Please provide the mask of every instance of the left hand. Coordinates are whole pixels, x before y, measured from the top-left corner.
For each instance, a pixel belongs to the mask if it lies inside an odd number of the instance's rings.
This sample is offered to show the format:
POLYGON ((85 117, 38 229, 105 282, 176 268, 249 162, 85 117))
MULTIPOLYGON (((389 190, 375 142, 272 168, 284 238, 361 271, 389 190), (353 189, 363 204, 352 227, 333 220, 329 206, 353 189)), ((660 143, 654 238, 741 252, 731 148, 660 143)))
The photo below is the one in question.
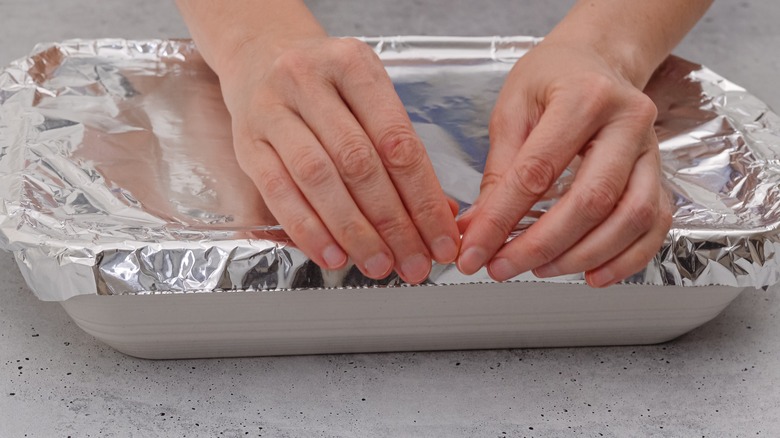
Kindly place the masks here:
POLYGON ((619 281, 645 267, 660 247, 671 225, 671 207, 660 181, 660 157, 653 125, 657 112, 655 105, 604 57, 584 45, 562 44, 546 40, 519 60, 510 73, 498 98, 490 123, 491 146, 478 199, 459 224, 464 232, 458 266, 463 273, 472 274, 487 264, 492 279, 503 281, 530 270, 541 278, 586 271, 586 280, 593 287, 604 287, 619 281), (518 237, 504 245, 510 232, 578 154, 583 159, 571 188, 550 210, 518 237))

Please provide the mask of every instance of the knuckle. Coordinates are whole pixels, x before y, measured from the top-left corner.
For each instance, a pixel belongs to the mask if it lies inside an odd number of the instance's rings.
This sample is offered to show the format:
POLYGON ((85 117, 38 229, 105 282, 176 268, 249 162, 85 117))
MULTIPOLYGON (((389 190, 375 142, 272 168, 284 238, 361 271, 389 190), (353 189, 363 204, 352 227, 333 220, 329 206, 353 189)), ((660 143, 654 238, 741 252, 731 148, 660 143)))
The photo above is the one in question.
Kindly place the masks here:
POLYGON ((600 92, 596 91, 586 94, 581 100, 584 111, 588 114, 601 114, 606 112, 611 108, 612 104, 611 95, 607 90, 600 92))
POLYGON ((387 131, 380 139, 378 143, 378 148, 384 157, 387 167, 392 170, 414 169, 418 169, 422 163, 425 156, 422 148, 419 144, 414 133, 409 128, 395 128, 387 131))
POLYGON ((270 199, 278 199, 286 196, 289 189, 289 185, 287 179, 282 174, 282 173, 276 170, 268 170, 258 173, 258 181, 256 182, 264 196, 270 199))
POLYGON ((629 225, 634 232, 638 233, 643 233, 652 228, 658 218, 658 213, 657 208, 654 204, 646 202, 638 203, 634 205, 629 209, 628 216, 629 225))
POLYGON ((530 239, 524 243, 525 249, 539 265, 553 261, 557 257, 558 253, 552 244, 543 239, 537 238, 533 239, 530 239))
POLYGON ((480 185, 480 190, 481 192, 487 189, 495 186, 501 179, 501 175, 491 170, 487 170, 483 175, 480 185))
POLYGON ((408 236, 410 232, 413 228, 412 225, 408 219, 402 216, 393 216, 391 217, 384 217, 377 220, 374 224, 374 226, 381 236, 386 237, 408 236))
POLYGON ((297 153, 291 160, 291 172, 296 180, 301 182, 301 184, 312 186, 317 186, 322 184, 329 180, 331 176, 331 170, 328 162, 325 157, 314 149, 305 149, 297 153))
POLYGON ((344 38, 339 38, 334 40, 334 45, 335 49, 343 54, 348 55, 364 55, 369 51, 373 53, 369 45, 355 38, 348 37, 344 38))
POLYGON ((584 219, 591 223, 600 221, 612 211, 619 200, 620 196, 620 192, 610 180, 602 179, 584 189, 578 197, 577 206, 584 219))
POLYGON ((615 85, 615 81, 607 76, 600 74, 591 74, 587 79, 589 85, 588 90, 588 94, 608 95, 614 89, 615 85))
POLYGON ((515 227, 517 221, 514 221, 510 218, 505 215, 490 211, 492 212, 485 211, 484 217, 484 221, 486 222, 488 229, 492 230, 496 230, 506 235, 515 227))
MULTIPOLYGON (((297 93, 305 93, 313 91, 327 81, 328 72, 327 61, 317 56, 309 48, 293 48, 285 51, 273 61, 268 71, 263 77, 263 83, 275 90, 271 94, 283 91, 286 95, 291 96, 297 93)), ((265 104, 259 107, 264 108, 265 104)))
POLYGON ((638 119, 644 123, 650 125, 654 123, 658 114, 658 110, 656 105, 650 97, 643 93, 637 91, 630 97, 629 106, 638 119))
POLYGON ((543 157, 534 157, 527 159, 519 167, 514 167, 508 173, 508 183, 512 189, 524 196, 531 198, 537 199, 544 195, 555 180, 556 176, 555 166, 550 159, 543 157))
POLYGON ((412 221, 419 226, 423 224, 429 223, 432 218, 434 219, 438 217, 437 214, 442 211, 442 207, 446 204, 444 202, 435 200, 434 198, 424 198, 415 200, 409 209, 412 221))
POLYGON ((335 57, 335 61, 353 77, 359 77, 368 70, 366 67, 379 60, 374 51, 365 43, 354 38, 338 38, 333 43, 333 49, 335 57))
POLYGON ((571 97, 577 100, 571 102, 582 108, 586 114, 599 114, 607 110, 610 106, 615 90, 616 84, 612 79, 600 74, 589 74, 580 78, 582 86, 578 87, 571 97))
POLYGON ((372 176, 376 174, 377 168, 371 149, 365 143, 362 138, 356 136, 352 138, 343 139, 337 149, 336 159, 345 182, 350 183, 359 183, 364 182, 372 176))
POLYGON ((352 219, 354 220, 349 220, 342 224, 338 229, 335 236, 339 242, 359 242, 364 245, 369 234, 367 226, 360 221, 352 219))
POLYGON ((311 57, 306 54, 304 50, 295 48, 284 51, 276 58, 271 65, 271 71, 280 73, 284 75, 294 75, 300 72, 308 70, 311 59, 311 57))
POLYGON ((316 228, 316 224, 314 218, 311 216, 305 215, 295 217, 287 227, 285 227, 289 235, 298 237, 307 235, 316 228))

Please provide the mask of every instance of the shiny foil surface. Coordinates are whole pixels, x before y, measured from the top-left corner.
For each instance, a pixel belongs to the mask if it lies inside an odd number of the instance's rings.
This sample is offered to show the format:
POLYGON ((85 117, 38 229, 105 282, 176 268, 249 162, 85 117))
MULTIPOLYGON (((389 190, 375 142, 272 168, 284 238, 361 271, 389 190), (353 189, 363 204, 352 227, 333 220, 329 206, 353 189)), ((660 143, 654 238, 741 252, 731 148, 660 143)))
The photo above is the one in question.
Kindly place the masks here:
MULTIPOLYGON (((80 294, 133 294, 270 290, 404 285, 396 275, 380 281, 365 278, 353 265, 339 271, 323 271, 290 243, 248 178, 240 170, 233 153, 229 119, 216 78, 189 40, 77 40, 37 46, 32 55, 0 70, 0 247, 14 252, 24 277, 40 299, 58 301, 80 294)), ((660 109, 656 128, 662 152, 665 183, 675 202, 674 224, 663 247, 647 267, 624 282, 647 285, 766 287, 780 281, 780 118, 749 93, 706 68, 672 56, 658 70, 646 90, 660 109)), ((488 120, 498 92, 513 63, 539 41, 530 37, 497 38, 399 37, 366 39, 380 55, 428 151, 445 192, 460 203, 461 212, 476 198, 488 148, 488 120)), ((492 282, 484 269, 471 277, 461 274, 454 265, 435 265, 426 285, 492 282)), ((518 226, 518 233, 545 212, 568 187, 576 170, 576 162, 518 226)), ((585 284, 582 274, 541 280, 526 272, 511 281, 541 281, 585 284)))

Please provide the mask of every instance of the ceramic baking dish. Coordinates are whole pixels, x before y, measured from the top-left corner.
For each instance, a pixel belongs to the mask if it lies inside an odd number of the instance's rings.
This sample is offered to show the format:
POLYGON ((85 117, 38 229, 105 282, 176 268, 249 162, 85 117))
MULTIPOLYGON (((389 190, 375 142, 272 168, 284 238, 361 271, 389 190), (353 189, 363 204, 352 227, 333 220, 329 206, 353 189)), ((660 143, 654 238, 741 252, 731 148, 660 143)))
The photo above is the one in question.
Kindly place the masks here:
MULTIPOLYGON (((484 270, 467 277, 450 265, 436 265, 423 286, 407 286, 395 275, 379 281, 367 279, 351 265, 341 271, 323 271, 292 246, 233 156, 229 117, 221 98, 218 81, 190 41, 101 39, 41 45, 0 73, 0 246, 13 252, 27 282, 40 300, 57 301, 83 330, 128 355, 150 358, 175 358, 416 350, 642 344, 662 342, 679 336, 713 318, 743 290, 771 286, 779 281, 780 215, 780 120, 762 101, 702 66, 672 56, 658 70, 645 91, 660 109, 656 129, 662 151, 664 182, 675 203, 674 223, 662 248, 645 269, 607 290, 588 288, 581 274, 541 280, 527 272, 505 283, 494 283, 484 270)), ((466 210, 477 195, 489 143, 487 129, 490 112, 503 79, 516 60, 540 41, 536 38, 397 37, 366 39, 382 59, 428 151, 444 191, 466 210)), ((564 194, 577 170, 575 162, 516 228, 519 234, 564 194)))

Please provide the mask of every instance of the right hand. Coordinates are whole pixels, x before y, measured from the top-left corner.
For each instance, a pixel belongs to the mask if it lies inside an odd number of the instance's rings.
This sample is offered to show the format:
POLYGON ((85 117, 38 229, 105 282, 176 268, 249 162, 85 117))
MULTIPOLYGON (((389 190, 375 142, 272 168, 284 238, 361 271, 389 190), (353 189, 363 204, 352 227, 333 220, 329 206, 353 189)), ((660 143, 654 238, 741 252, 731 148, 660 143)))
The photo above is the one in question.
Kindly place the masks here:
POLYGON ((348 256, 366 276, 376 279, 385 278, 394 268, 405 282, 418 283, 426 279, 431 270, 431 259, 444 264, 454 261, 459 251, 459 234, 451 209, 434 173, 433 168, 389 77, 378 57, 368 45, 357 40, 320 37, 297 42, 270 52, 267 47, 246 43, 231 59, 231 67, 220 75, 221 87, 232 121, 234 147, 239 164, 258 188, 269 208, 292 240, 311 260, 327 270, 345 267, 348 256))

